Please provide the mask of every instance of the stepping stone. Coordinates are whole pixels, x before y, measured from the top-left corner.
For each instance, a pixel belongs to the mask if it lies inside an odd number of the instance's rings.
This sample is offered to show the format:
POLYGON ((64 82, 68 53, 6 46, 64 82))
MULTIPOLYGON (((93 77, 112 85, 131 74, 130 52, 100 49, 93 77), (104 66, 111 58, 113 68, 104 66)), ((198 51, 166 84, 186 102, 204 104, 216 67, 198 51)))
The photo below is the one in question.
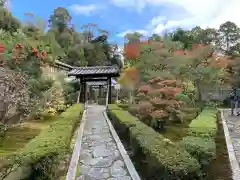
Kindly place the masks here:
POLYGON ((84 158, 79 161, 85 165, 92 165, 92 166, 99 162, 99 161, 103 159, 102 157, 93 158, 88 156, 84 158))
POLYGON ((108 172, 104 171, 104 168, 91 168, 88 174, 88 176, 94 180, 102 180, 106 179, 110 177, 110 174, 108 172))
POLYGON ((111 175, 114 177, 121 177, 127 175, 127 172, 124 168, 124 162, 120 160, 116 160, 118 161, 115 161, 111 168, 111 175))
POLYGON ((96 164, 95 163, 94 167, 102 168, 106 168, 111 166, 114 160, 113 161, 113 157, 107 157, 101 160, 96 164))
POLYGON ((83 175, 87 175, 89 171, 91 168, 90 166, 82 165, 80 165, 80 174, 83 175))
POLYGON ((107 150, 105 145, 101 145, 99 146, 93 147, 93 151, 92 149, 93 155, 95 157, 106 157, 112 155, 112 153, 111 152, 107 150))
POLYGON ((103 138, 99 135, 90 135, 89 137, 88 135, 88 140, 93 141, 97 141, 102 139, 103 138))

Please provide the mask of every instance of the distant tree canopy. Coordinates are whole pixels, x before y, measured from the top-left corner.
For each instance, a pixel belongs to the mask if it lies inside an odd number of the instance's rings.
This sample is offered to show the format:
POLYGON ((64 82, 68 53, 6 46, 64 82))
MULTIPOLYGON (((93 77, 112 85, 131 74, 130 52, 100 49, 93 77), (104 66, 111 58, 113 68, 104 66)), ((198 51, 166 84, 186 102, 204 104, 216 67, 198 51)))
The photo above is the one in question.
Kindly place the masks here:
MULTIPOLYGON (((144 72, 139 73, 146 78, 153 78, 155 76, 161 76, 160 68, 163 68, 163 64, 169 65, 170 61, 174 62, 173 59, 176 58, 176 64, 183 65, 190 57, 194 63, 209 60, 210 56, 212 60, 210 64, 221 69, 222 67, 228 74, 225 80, 232 84, 234 86, 240 87, 240 80, 238 76, 240 69, 239 63, 240 51, 240 28, 233 22, 228 21, 220 25, 219 29, 210 28, 202 29, 201 27, 197 26, 190 30, 186 30, 179 28, 173 32, 162 36, 155 34, 149 37, 147 41, 141 40, 142 36, 139 32, 128 33, 126 36, 127 40, 124 47, 124 54, 126 63, 130 62, 142 68, 144 72), (186 56, 184 58, 180 55, 186 56), (150 77, 148 73, 152 74, 150 77), (183 63, 180 63, 183 59, 183 63), (151 70, 155 68, 155 71, 151 70)), ((209 68, 209 75, 214 72, 211 66, 211 71, 209 68)), ((175 73, 179 72, 179 68, 174 71, 170 70, 175 73)), ((181 77, 179 73, 175 77, 181 77)), ((190 72, 189 68, 186 72, 190 72)), ((191 77, 195 77, 192 74, 191 77)), ((206 82, 202 83, 206 85, 206 82)))
MULTIPOLYGON (((64 104, 63 99, 61 94, 64 94, 70 104, 73 99, 74 94, 78 89, 72 86, 62 83, 65 93, 60 93, 61 89, 61 85, 55 83, 53 79, 44 72, 46 66, 55 62, 55 60, 59 60, 70 65, 77 66, 117 65, 121 67, 122 63, 119 55, 116 49, 116 45, 109 42, 108 37, 108 32, 101 29, 94 24, 89 23, 81 28, 78 32, 71 21, 72 17, 66 8, 62 7, 57 7, 46 21, 36 16, 33 13, 25 12, 25 19, 22 23, 16 18, 4 7, 5 1, 0 1, 0 66, 6 71, 1 71, 0 75, 2 80, 5 75, 9 76, 5 80, 5 89, 10 90, 8 102, 1 106, 3 114, 0 114, 0 123, 7 123, 10 109, 12 104, 16 103, 16 110, 21 116, 36 109, 44 111, 46 107, 50 108, 58 104, 54 100, 61 101, 60 105, 64 104), (20 87, 14 89, 14 84, 20 87), (20 90, 18 94, 14 91, 20 90), (12 96, 13 92, 17 96, 12 96), (26 99, 23 102, 22 98, 26 99)), ((6 95, 3 94, 0 100, 2 103, 6 95)))

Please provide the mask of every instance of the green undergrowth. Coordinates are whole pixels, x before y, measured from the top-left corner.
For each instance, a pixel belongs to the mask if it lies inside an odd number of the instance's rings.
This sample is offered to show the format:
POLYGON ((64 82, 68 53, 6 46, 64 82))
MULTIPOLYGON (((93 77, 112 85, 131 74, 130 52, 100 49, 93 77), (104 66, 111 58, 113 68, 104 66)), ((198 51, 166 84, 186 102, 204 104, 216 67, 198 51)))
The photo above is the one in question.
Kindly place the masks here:
POLYGON ((76 104, 69 108, 59 116, 57 121, 53 122, 49 127, 41 131, 39 135, 34 138, 21 149, 12 159, 11 163, 6 166, 7 171, 14 166, 13 170, 17 170, 17 167, 30 167, 31 171, 29 173, 27 178, 29 179, 36 180, 34 179, 43 180, 53 179, 58 176, 57 173, 60 168, 59 163, 65 155, 70 149, 70 144, 72 137, 76 124, 80 121, 80 117, 84 109, 82 104, 76 104))
POLYGON ((46 128, 52 123, 57 120, 59 115, 57 113, 55 116, 49 117, 45 117, 44 119, 30 120, 26 121, 19 125, 14 127, 9 128, 0 139, 0 156, 3 157, 10 156, 17 151, 25 146, 28 142, 39 134, 42 130, 46 128))
POLYGON ((145 160, 146 171, 153 175, 162 176, 160 179, 168 178, 171 179, 193 179, 199 175, 200 171, 200 166, 198 162, 193 158, 191 156, 180 144, 171 142, 171 141, 155 131, 153 129, 142 122, 128 112, 115 105, 108 105, 108 114, 114 125, 118 130, 121 134, 127 134, 130 139, 130 144, 133 149, 134 155, 141 155, 141 161, 144 162, 145 160))
POLYGON ((200 109, 198 108, 184 108, 180 110, 185 114, 184 119, 182 123, 177 123, 169 121, 166 125, 166 130, 164 131, 159 131, 160 134, 174 142, 180 141, 181 140, 186 136, 188 135, 188 129, 189 125, 193 119, 195 119, 200 111, 200 109))

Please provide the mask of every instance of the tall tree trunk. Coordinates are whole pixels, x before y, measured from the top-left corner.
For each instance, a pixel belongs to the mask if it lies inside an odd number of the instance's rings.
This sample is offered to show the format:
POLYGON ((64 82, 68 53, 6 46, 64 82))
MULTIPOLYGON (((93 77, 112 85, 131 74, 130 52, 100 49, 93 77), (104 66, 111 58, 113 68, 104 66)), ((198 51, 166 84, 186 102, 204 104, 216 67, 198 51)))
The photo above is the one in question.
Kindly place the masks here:
POLYGON ((202 94, 200 84, 200 80, 198 79, 195 81, 197 93, 197 101, 200 101, 198 102, 202 103, 202 94))

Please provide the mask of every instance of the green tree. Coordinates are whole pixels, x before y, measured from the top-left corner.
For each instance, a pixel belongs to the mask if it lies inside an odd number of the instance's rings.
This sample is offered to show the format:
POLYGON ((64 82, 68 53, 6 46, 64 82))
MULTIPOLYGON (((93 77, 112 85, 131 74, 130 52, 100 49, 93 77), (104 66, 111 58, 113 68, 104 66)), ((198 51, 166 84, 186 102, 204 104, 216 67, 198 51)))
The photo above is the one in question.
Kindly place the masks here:
POLYGON ((230 21, 226 21, 228 22, 223 23, 220 27, 217 33, 217 40, 218 38, 217 44, 221 52, 222 52, 227 55, 232 55, 233 52, 236 45, 239 43, 240 39, 240 30, 238 26, 234 23, 230 21))
POLYGON ((193 43, 198 44, 211 44, 211 43, 216 41, 217 31, 217 30, 213 28, 209 28, 203 29, 201 27, 197 26, 195 27, 190 31, 190 35, 192 38, 193 43))
POLYGON ((5 4, 7 0, 0 0, 0 5, 2 8, 5 4))
POLYGON ((141 77, 142 81, 146 81, 153 78, 158 77, 174 79, 184 81, 193 81, 197 89, 198 95, 198 100, 202 101, 202 95, 209 87, 214 88, 212 87, 217 87, 221 84, 221 80, 225 72, 221 69, 210 65, 212 61, 211 55, 213 51, 213 47, 209 46, 202 48, 192 50, 191 54, 187 55, 179 54, 169 50, 168 48, 161 48, 157 47, 152 49, 151 53, 147 52, 143 52, 140 57, 137 67, 140 72, 141 77))
POLYGON ((140 42, 141 37, 142 37, 144 36, 140 33, 138 32, 134 32, 132 33, 127 33, 125 36, 125 37, 127 41, 127 43, 133 43, 140 42))
POLYGON ((16 30, 20 29, 21 24, 20 23, 18 19, 12 16, 11 12, 9 12, 6 8, 0 7, 0 29, 3 29, 4 30, 12 33, 18 31, 16 30))
POLYGON ((161 41, 161 36, 160 36, 157 34, 151 34, 153 35, 149 37, 149 40, 154 41, 161 41))
POLYGON ((57 28, 61 33, 67 26, 68 28, 68 26, 71 21, 72 17, 71 18, 70 14, 66 8, 62 7, 59 7, 55 9, 53 13, 50 17, 49 21, 50 27, 57 28))
POLYGON ((174 32, 172 34, 172 40, 174 41, 178 41, 182 43, 184 47, 184 49, 191 49, 193 42, 194 44, 193 37, 189 31, 184 30, 180 28, 179 28, 174 32))

